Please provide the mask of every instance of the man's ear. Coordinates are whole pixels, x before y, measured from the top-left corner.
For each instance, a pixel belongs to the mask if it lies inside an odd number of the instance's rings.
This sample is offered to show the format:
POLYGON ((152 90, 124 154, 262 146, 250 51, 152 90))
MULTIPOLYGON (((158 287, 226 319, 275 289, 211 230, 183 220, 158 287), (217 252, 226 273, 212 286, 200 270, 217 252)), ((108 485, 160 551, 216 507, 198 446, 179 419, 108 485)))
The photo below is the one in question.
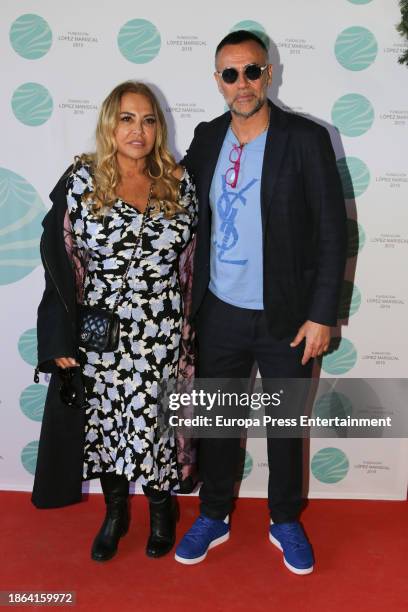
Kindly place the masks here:
POLYGON ((271 85, 272 81, 273 73, 273 66, 274 65, 270 64, 267 69, 268 73, 268 86, 271 85))
POLYGON ((220 78, 217 72, 215 71, 213 74, 217 84, 218 91, 222 94, 223 94, 220 84, 220 78))

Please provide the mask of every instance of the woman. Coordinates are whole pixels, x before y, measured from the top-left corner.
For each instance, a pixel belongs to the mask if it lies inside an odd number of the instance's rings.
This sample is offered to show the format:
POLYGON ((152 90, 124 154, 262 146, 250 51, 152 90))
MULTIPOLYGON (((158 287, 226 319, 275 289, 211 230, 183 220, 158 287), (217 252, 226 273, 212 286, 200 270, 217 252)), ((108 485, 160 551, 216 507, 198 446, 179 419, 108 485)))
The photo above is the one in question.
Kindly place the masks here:
POLYGON ((32 502, 38 507, 56 507, 81 500, 81 481, 99 476, 106 503, 106 516, 93 544, 91 557, 101 562, 114 556, 120 537, 126 533, 129 525, 128 496, 130 480, 141 484, 149 500, 151 531, 146 550, 149 556, 160 557, 173 547, 175 536, 175 519, 170 492, 178 483, 174 438, 159 432, 157 420, 157 381, 177 376, 183 315, 177 270, 181 254, 190 240, 197 213, 194 187, 187 173, 177 166, 167 147, 167 131, 164 116, 152 91, 144 84, 129 81, 117 86, 103 102, 96 131, 96 152, 92 155, 82 155, 60 180, 51 195, 53 206, 45 218, 41 250, 45 271, 46 287, 38 312, 38 333, 39 371, 56 373, 51 378, 42 427, 32 502), (77 303, 119 315, 120 329, 117 350, 97 350, 86 343, 77 303), (78 348, 77 336, 80 332, 85 340, 78 348))

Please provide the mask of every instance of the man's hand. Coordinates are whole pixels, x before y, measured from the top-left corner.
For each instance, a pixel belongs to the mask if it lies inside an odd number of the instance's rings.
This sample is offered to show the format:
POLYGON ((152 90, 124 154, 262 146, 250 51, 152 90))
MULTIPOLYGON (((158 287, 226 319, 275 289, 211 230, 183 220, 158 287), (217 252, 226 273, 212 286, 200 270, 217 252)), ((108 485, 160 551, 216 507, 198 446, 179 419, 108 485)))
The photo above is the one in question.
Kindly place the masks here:
POLYGON ((309 320, 300 327, 296 336, 290 344, 291 347, 297 347, 304 338, 306 338, 306 345, 301 363, 304 365, 308 362, 310 358, 314 358, 320 356, 329 349, 331 332, 330 330, 330 326, 319 324, 309 320))

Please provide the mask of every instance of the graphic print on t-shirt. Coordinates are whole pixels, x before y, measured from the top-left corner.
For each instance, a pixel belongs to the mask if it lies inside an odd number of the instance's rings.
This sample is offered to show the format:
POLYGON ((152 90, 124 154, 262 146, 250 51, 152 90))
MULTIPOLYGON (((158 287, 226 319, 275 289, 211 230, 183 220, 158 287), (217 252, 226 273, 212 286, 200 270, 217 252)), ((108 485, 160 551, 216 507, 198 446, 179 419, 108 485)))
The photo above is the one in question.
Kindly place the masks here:
POLYGON ((236 223, 236 219, 240 206, 247 206, 247 201, 246 192, 256 183, 258 179, 254 178, 240 189, 232 189, 227 185, 225 175, 221 175, 222 192, 216 203, 216 210, 221 222, 219 229, 219 234, 215 238, 214 242, 217 252, 217 259, 221 262, 236 265, 245 265, 249 259, 233 259, 227 257, 228 251, 232 249, 237 245, 239 238, 239 232, 236 223))
POLYGON ((229 128, 220 152, 210 189, 210 204, 212 212, 210 266, 210 278, 209 289, 220 299, 228 303, 242 308, 263 309, 262 227, 260 194, 263 159, 266 140, 266 132, 242 147, 237 182, 235 188, 226 182, 226 175, 231 165, 231 151, 240 146, 233 132, 229 128))

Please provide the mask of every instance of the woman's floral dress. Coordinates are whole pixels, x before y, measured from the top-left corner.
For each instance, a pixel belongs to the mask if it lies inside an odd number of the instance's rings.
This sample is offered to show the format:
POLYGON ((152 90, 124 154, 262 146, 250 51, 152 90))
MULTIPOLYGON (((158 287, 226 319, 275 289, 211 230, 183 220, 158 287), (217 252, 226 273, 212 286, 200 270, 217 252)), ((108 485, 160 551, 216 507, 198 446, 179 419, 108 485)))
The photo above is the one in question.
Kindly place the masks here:
MULTIPOLYGON (((182 316, 182 304, 178 276, 178 257, 190 240, 197 220, 197 202, 194 185, 186 171, 180 185, 180 203, 186 210, 167 220, 163 213, 147 215, 138 248, 127 276, 116 311, 120 318, 121 324, 119 347, 115 352, 90 352, 80 348, 83 367, 83 377, 87 401, 85 438, 84 479, 96 477, 102 472, 113 472, 124 475, 133 482, 166 491, 177 485, 177 468, 174 438, 159 431, 157 419, 157 382, 177 375, 182 316)), ((77 248, 88 261, 82 303, 106 309, 112 309, 144 216, 137 209, 118 198, 108 214, 97 218, 83 199, 84 194, 93 190, 90 168, 85 164, 75 168, 68 181, 67 201, 69 216, 77 248)))

